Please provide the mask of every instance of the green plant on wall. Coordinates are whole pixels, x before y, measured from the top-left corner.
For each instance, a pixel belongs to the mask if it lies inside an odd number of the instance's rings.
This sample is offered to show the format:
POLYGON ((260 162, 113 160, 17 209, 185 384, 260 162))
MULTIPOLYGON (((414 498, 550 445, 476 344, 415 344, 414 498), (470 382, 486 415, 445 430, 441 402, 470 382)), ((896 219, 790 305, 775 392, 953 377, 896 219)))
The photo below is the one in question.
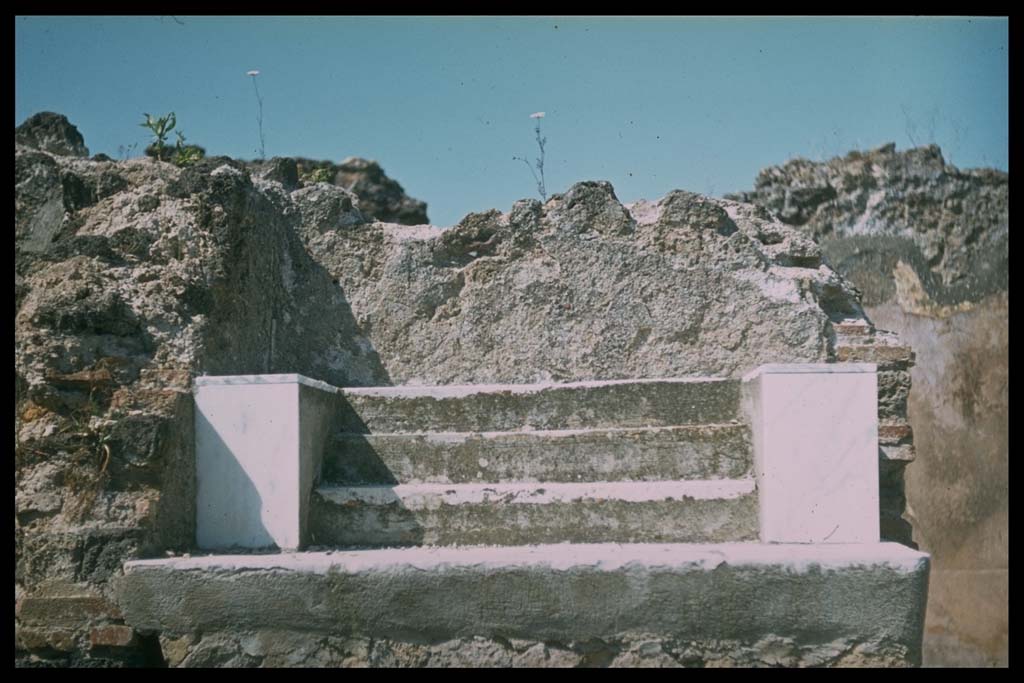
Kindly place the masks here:
POLYGON ((180 130, 176 131, 177 141, 173 149, 167 145, 167 138, 170 131, 176 127, 176 114, 172 112, 156 119, 146 112, 146 120, 140 125, 149 129, 153 134, 154 142, 146 148, 146 154, 154 158, 154 160, 169 161, 180 167, 187 167, 205 157, 205 151, 202 147, 191 144, 186 144, 186 137, 180 130))
POLYGON ((154 119, 149 113, 144 113, 146 119, 140 126, 148 128, 152 133, 154 137, 155 152, 154 157, 157 160, 164 160, 164 147, 167 137, 170 132, 176 125, 176 118, 174 112, 170 112, 168 115, 154 119))
POLYGON ((333 179, 329 168, 317 168, 302 174, 301 179, 302 183, 305 185, 320 183, 331 183, 333 179))
POLYGON ((87 517, 95 502, 110 480, 109 466, 111 461, 112 451, 111 421, 97 418, 102 411, 100 404, 95 400, 96 388, 90 391, 89 400, 83 407, 69 415, 69 423, 60 431, 67 439, 68 466, 64 474, 64 484, 69 494, 65 510, 68 518, 80 522, 87 517))
POLYGON ((202 159, 205 155, 205 149, 196 145, 185 145, 186 138, 182 132, 176 131, 177 139, 175 154, 172 160, 174 164, 180 167, 186 167, 191 165, 202 159))

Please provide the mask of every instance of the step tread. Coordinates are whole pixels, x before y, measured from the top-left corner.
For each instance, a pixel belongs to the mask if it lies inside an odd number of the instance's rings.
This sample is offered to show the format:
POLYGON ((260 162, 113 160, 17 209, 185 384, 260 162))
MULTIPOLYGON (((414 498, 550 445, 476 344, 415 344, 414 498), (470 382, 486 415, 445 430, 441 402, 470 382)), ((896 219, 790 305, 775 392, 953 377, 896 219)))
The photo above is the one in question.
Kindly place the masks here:
POLYGON ((317 488, 317 493, 330 503, 339 504, 361 503, 367 505, 385 505, 400 502, 411 509, 439 504, 451 505, 489 503, 520 504, 539 504, 560 503, 584 500, 613 500, 633 502, 691 499, 705 500, 718 499, 731 499, 755 493, 756 483, 753 478, 687 481, 601 482, 550 482, 544 483, 522 482, 453 484, 431 483, 388 485, 357 485, 353 486, 325 485, 317 488))
POLYGON ((274 570, 315 573, 376 571, 402 567, 441 571, 455 567, 539 567, 562 571, 583 567, 604 571, 615 571, 634 564, 651 567, 682 567, 710 570, 722 566, 779 566, 801 573, 823 569, 868 566, 881 566, 908 573, 919 571, 930 555, 893 542, 857 544, 766 544, 755 542, 733 543, 644 543, 546 544, 515 546, 423 546, 419 547, 284 553, 192 556, 128 561, 123 565, 126 573, 154 570, 214 570, 223 571, 274 570))
POLYGON ((657 427, 469 432, 399 432, 364 434, 348 432, 335 433, 326 449, 323 475, 325 481, 349 484, 389 484, 423 482, 451 483, 522 481, 541 482, 696 480, 748 477, 753 469, 753 448, 749 426, 738 423, 657 427))
POLYGON ((411 385, 343 388, 339 390, 341 394, 356 396, 459 398, 478 394, 501 393, 528 394, 550 390, 581 389, 633 384, 724 383, 736 381, 732 378, 712 377, 684 377, 682 378, 649 378, 606 380, 591 380, 562 383, 551 382, 524 384, 461 384, 439 385, 411 385))
POLYGON ((462 385, 375 387, 350 388, 339 392, 339 428, 358 433, 437 431, 450 432, 483 432, 517 430, 525 428, 558 430, 568 429, 620 427, 651 427, 731 421, 739 418, 740 381, 732 378, 670 378, 658 379, 591 381, 570 383, 499 385, 462 385))
POLYGON ((336 440, 346 440, 360 438, 382 438, 423 437, 440 441, 451 440, 458 441, 474 437, 486 439, 496 439, 506 437, 556 438, 606 434, 613 436, 634 433, 680 433, 710 431, 750 431, 750 426, 737 420, 728 422, 655 426, 598 427, 567 429, 534 429, 527 427, 509 430, 475 431, 438 431, 426 430, 366 433, 346 431, 337 431, 332 438, 336 440))

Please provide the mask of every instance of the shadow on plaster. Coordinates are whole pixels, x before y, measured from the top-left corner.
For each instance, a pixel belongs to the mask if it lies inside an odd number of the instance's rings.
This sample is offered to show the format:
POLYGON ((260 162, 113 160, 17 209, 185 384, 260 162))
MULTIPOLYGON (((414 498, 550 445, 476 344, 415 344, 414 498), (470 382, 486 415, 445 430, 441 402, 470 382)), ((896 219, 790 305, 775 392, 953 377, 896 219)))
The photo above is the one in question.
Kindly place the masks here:
POLYGON ((231 509, 223 508, 214 512, 197 508, 197 518, 207 515, 220 514, 229 520, 216 525, 217 529, 237 537, 239 533, 224 530, 233 527, 246 529, 247 538, 245 547, 220 545, 216 539, 199 538, 199 531, 204 525, 197 521, 196 546, 205 550, 239 550, 250 553, 255 549, 271 551, 279 549, 270 532, 265 526, 263 516, 263 501, 254 483, 238 462, 228 445, 221 439, 214 426, 201 411, 196 411, 197 436, 202 434, 207 457, 215 458, 218 464, 218 481, 205 481, 200 472, 196 471, 196 484, 197 500, 221 499, 231 501, 231 509), (219 495, 207 497, 204 490, 208 487, 219 488, 219 495), (228 485, 233 490, 225 490, 228 485))

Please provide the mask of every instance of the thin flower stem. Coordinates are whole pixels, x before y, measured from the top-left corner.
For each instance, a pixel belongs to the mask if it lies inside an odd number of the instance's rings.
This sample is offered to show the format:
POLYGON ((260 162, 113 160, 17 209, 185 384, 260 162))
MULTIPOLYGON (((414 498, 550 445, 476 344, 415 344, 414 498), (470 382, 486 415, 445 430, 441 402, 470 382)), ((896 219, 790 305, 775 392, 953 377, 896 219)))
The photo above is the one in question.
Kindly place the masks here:
POLYGON ((547 201, 546 183, 544 171, 546 138, 542 137, 540 119, 544 117, 545 112, 537 112, 531 115, 531 118, 536 119, 536 125, 535 129, 536 139, 540 152, 540 155, 532 165, 525 157, 514 156, 512 160, 521 160, 526 164, 534 179, 537 187, 537 190, 543 201, 547 201), (537 174, 538 170, 540 175, 537 174))
POLYGON ((540 179, 538 182, 538 190, 541 195, 543 200, 546 201, 546 185, 544 175, 545 145, 547 139, 541 137, 540 119, 538 118, 535 130, 537 142, 540 149, 540 156, 537 160, 537 166, 540 173, 540 179))
POLYGON ((265 160, 265 143, 262 125, 262 99, 260 95, 256 81, 256 75, 251 75, 258 103, 257 119, 259 131, 260 147, 260 152, 261 160, 265 160))
POLYGON ((522 157, 513 157, 514 160, 519 160, 524 162, 527 166, 533 176, 538 188, 538 191, 546 202, 546 197, 543 188, 543 180, 539 178, 534 170, 534 168, 526 158, 522 157))

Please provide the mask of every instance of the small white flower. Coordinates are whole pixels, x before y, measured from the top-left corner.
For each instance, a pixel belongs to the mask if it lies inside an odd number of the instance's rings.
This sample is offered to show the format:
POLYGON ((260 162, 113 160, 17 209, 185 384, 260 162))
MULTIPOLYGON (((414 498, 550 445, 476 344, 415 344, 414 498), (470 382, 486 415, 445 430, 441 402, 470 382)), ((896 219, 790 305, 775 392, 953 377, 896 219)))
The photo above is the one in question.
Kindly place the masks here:
POLYGON ((249 76, 257 76, 261 73, 260 72, 259 70, 249 70, 246 75, 249 76))
POLYGON ((530 118, 537 119, 544 118, 545 116, 545 112, 537 112, 530 115, 530 118))

